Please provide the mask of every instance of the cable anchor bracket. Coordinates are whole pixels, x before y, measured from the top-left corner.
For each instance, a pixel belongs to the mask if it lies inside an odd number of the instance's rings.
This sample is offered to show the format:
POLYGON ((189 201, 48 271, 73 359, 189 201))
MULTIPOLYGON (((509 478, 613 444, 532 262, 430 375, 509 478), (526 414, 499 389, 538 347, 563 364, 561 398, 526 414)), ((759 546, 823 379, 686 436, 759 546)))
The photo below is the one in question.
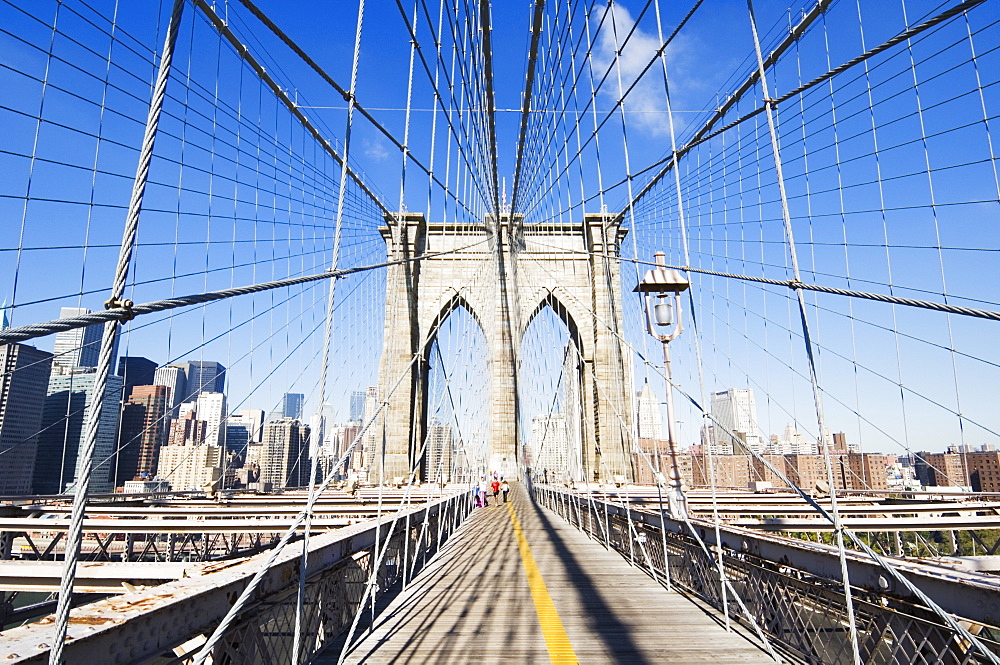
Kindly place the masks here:
POLYGON ((132 320, 136 315, 132 308, 134 304, 132 300, 112 297, 112 298, 104 302, 104 308, 107 310, 117 309, 124 310, 119 316, 122 323, 132 320))

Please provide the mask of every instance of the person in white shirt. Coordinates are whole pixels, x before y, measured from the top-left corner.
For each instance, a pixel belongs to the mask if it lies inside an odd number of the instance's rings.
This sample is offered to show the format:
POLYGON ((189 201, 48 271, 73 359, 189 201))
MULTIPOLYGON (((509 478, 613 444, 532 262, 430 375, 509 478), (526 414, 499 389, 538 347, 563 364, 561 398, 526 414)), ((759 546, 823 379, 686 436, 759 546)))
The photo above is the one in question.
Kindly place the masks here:
POLYGON ((489 485, 485 477, 481 477, 479 484, 479 491, 482 502, 482 504, 484 507, 488 506, 488 497, 489 485))

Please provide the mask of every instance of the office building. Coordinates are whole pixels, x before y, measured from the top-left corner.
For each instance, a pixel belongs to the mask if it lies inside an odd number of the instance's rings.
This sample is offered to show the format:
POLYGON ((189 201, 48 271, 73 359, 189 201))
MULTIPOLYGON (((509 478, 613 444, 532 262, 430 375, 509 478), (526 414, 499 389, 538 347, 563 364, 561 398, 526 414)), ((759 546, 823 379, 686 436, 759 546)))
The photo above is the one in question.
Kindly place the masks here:
MULTIPOLYGON (((89 367, 96 367, 98 361, 103 328, 101 323, 89 326, 63 331, 56 333, 54 343, 53 372, 58 368, 89 367)), ((72 318, 91 313, 88 308, 61 307, 59 319, 72 318)))
POLYGON ((187 383, 185 400, 193 398, 203 392, 224 393, 226 367, 217 362, 211 361, 195 361, 189 360, 185 363, 187 367, 187 383))
POLYGON ((38 442, 38 433, 40 428, 51 368, 52 354, 24 344, 9 344, 0 346, 0 371, 4 372, 0 378, 0 495, 19 495, 31 493, 38 442))
MULTIPOLYGON (((382 445, 382 433, 380 425, 373 423, 367 430, 355 452, 356 452, 363 462, 351 467, 356 469, 371 468, 382 445)), ((379 409, 379 392, 377 386, 369 386, 366 391, 363 419, 363 424, 367 425, 374 420, 379 409)))
POLYGON ((123 485, 123 494, 129 494, 165 493, 170 492, 170 485, 168 481, 162 480, 145 479, 143 480, 136 480, 126 481, 123 485))
POLYGON ((379 408, 379 401, 378 386, 371 386, 367 388, 365 397, 363 413, 363 422, 366 423, 370 422, 374 417, 379 408))
POLYGON ((731 452, 744 452, 743 445, 757 452, 761 452, 765 445, 759 434, 756 406, 753 389, 730 389, 722 392, 713 393, 711 399, 711 411, 716 425, 714 429, 715 441, 720 451, 731 452))
POLYGON ((225 446, 227 452, 238 456, 245 457, 249 445, 251 441, 251 433, 252 423, 247 422, 240 415, 234 415, 229 417, 225 424, 226 433, 225 446))
POLYGON ((236 413, 247 426, 250 433, 250 438, 251 442, 258 443, 262 442, 263 433, 264 415, 264 411, 259 409, 242 409, 236 413))
POLYGON ((144 357, 124 356, 119 358, 117 374, 123 378, 124 387, 123 394, 128 397, 135 386, 149 386, 155 384, 155 375, 158 364, 144 357))
POLYGON ((219 489, 222 473, 224 454, 221 446, 207 445, 169 445, 161 448, 158 466, 157 479, 168 481, 173 491, 200 490, 209 492, 219 489))
POLYGON ((365 406, 366 392, 362 391, 354 391, 351 395, 350 402, 349 421, 354 422, 360 421, 363 419, 365 406))
POLYGON ((568 471, 568 445, 566 417, 560 413, 555 413, 550 416, 540 415, 533 418, 531 446, 532 460, 530 465, 537 473, 548 471, 548 477, 550 481, 554 478, 562 479, 568 471))
POLYGON ((165 386, 170 389, 171 398, 170 400, 169 417, 174 418, 179 417, 178 409, 179 405, 187 400, 186 385, 186 365, 178 364, 173 364, 157 368, 154 373, 154 377, 153 384, 165 386))
POLYGON ((164 386, 152 385, 134 386, 122 410, 121 434, 119 438, 115 475, 115 486, 122 486, 124 482, 145 477, 152 478, 157 470, 159 451, 164 442, 164 430, 163 421, 166 415, 169 401, 169 389, 164 386))
POLYGON ((638 438, 659 440, 664 438, 664 430, 661 418, 660 404, 647 381, 637 396, 637 410, 638 438))
POLYGON ((310 470, 308 456, 310 428, 295 419, 286 418, 265 424, 262 454, 259 462, 261 470, 261 481, 271 484, 274 488, 289 487, 299 487, 307 484, 310 470))
POLYGON ((424 476, 426 481, 431 482, 446 483, 450 481, 452 472, 453 444, 452 426, 435 421, 430 423, 428 430, 425 457, 426 462, 424 476))
POLYGON ((303 420, 304 395, 299 393, 284 393, 282 400, 281 417, 286 418, 290 418, 298 420, 303 420))
POLYGON ((167 445, 203 445, 205 442, 207 423, 203 420, 198 420, 195 409, 190 409, 181 417, 172 421, 169 431, 167 445))
POLYGON ((225 446, 225 431, 223 423, 226 417, 226 400, 225 395, 219 392, 203 392, 198 395, 196 406, 197 417, 207 423, 205 442, 209 445, 225 446))
POLYGON ((567 442, 568 448, 568 470, 571 478, 575 480, 583 480, 583 463, 581 377, 581 368, 579 352, 573 341, 569 340, 564 348, 561 383, 562 387, 562 398, 561 411, 566 419, 567 442))
MULTIPOLYGON (((53 374, 50 378, 44 405, 41 430, 39 436, 33 483, 34 491, 40 494, 71 492, 80 470, 79 454, 83 445, 87 422, 94 402, 95 371, 73 371, 65 374, 53 374)), ((100 412, 93 458, 95 466, 92 470, 89 492, 96 493, 113 491, 113 463, 119 423, 119 410, 122 394, 122 377, 109 374, 100 412)))

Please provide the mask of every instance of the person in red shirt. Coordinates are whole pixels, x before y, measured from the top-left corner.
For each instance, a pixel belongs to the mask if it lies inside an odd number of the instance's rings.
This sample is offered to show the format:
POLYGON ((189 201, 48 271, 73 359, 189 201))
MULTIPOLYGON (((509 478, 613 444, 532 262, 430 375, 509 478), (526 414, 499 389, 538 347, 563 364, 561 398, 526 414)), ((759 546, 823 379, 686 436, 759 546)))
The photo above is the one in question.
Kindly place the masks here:
POLYGON ((498 498, 499 493, 500 489, 500 484, 498 480, 494 478, 490 486, 493 494, 494 500, 494 505, 499 505, 498 498))

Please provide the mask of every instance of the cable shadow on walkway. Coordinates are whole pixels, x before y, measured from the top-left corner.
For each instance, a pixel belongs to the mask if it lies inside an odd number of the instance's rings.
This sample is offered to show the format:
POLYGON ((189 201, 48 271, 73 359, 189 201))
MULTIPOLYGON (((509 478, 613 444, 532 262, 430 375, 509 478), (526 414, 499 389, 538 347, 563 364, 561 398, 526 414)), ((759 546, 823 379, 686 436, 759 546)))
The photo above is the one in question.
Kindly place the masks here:
MULTIPOLYGON (((529 499, 527 503, 531 506, 535 516, 547 535, 568 575, 573 579, 573 587, 581 605, 587 609, 588 629, 606 645, 608 655, 613 661, 622 665, 652 665, 653 661, 648 659, 644 649, 635 641, 629 624, 621 620, 617 615, 622 610, 607 603, 603 596, 601 587, 595 583, 578 562, 577 558, 539 505, 529 499)), ((570 637, 572 642, 573 636, 571 632, 570 637)))
POLYGON ((357 645, 347 662, 462 662, 480 660, 476 655, 487 644, 512 643, 531 634, 533 614, 522 610, 530 610, 530 597, 510 599, 511 595, 521 595, 508 581, 522 574, 516 543, 503 532, 510 529, 505 509, 481 509, 442 548, 436 561, 432 561, 407 589, 405 595, 391 611, 378 616, 371 636, 357 645))

